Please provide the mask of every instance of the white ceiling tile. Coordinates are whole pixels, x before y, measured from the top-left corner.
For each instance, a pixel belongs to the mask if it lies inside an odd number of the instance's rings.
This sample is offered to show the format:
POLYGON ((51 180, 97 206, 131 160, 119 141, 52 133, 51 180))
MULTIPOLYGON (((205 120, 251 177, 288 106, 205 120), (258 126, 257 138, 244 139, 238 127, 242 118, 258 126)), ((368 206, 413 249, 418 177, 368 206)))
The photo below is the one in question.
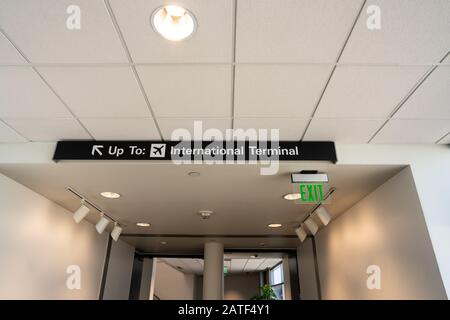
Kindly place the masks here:
POLYGON ((335 71, 320 103, 315 116, 326 118, 342 117, 347 118, 381 118, 389 116, 394 109, 426 72, 429 67, 392 67, 370 66, 338 66, 335 71))
POLYGON ((236 61, 241 62, 335 62, 353 23, 362 4, 361 0, 238 0, 237 15, 236 48, 236 61))
POLYGON ((280 262, 281 262, 281 259, 277 258, 266 258, 263 263, 258 266, 258 270, 264 270, 268 268, 271 268, 280 262))
POLYGON ((31 67, 0 67, 0 117, 66 117, 71 116, 67 109, 36 73, 31 67))
POLYGON ((74 113, 79 117, 150 117, 151 115, 131 68, 124 66, 117 66, 115 67, 42 67, 38 69, 44 77, 61 97, 74 113))
MULTIPOLYGON (((158 118, 157 121, 162 132, 163 138, 169 140, 180 140, 178 139, 172 138, 172 132, 176 129, 187 129, 190 133, 193 138, 190 140, 194 140, 194 121, 201 121, 200 125, 201 127, 200 133, 201 133, 208 129, 219 129, 225 137, 225 130, 231 128, 231 119, 204 119, 174 118, 158 118)), ((201 140, 200 138, 195 140, 201 140)), ((209 140, 208 138, 203 140, 209 140)))
POLYGON ((291 65, 236 65, 235 96, 235 116, 274 116, 297 117, 310 117, 331 71, 331 66, 291 65))
POLYGON ((447 52, 450 46, 450 0, 430 0, 426 1, 420 0, 372 0, 367 2, 347 44, 340 61, 346 63, 386 63, 417 64, 438 63, 447 52), (369 30, 366 25, 369 15, 366 8, 371 5, 377 5, 381 11, 381 30, 369 30))
POLYGON ((31 61, 35 63, 72 62, 127 62, 126 55, 121 44, 105 6, 102 0, 47 0, 34 1, 22 0, 1 0, 0 5, 0 19, 2 28, 27 57, 31 61), (77 30, 69 30, 65 24, 70 15, 65 12, 70 5, 78 5, 81 10, 81 28, 77 30))
POLYGON ((242 272, 248 259, 232 259, 231 262, 231 266, 230 271, 235 273, 236 272, 242 272))
POLYGON ((248 260, 245 266, 244 271, 249 272, 257 270, 258 266, 264 261, 264 259, 260 259, 252 258, 253 259, 248 259, 248 260))
POLYGON ((80 119, 83 124, 96 140, 158 140, 160 137, 153 119, 137 118, 132 119, 126 118, 119 118, 115 119, 111 118, 104 119, 100 118, 84 118, 80 119))
POLYGON ((179 42, 172 42, 163 38, 154 31, 150 23, 150 18, 155 9, 159 8, 166 1, 154 0, 140 0, 136 1, 122 0, 109 0, 133 59, 136 62, 155 62, 159 63, 174 62, 232 62, 232 30, 233 26, 232 1, 228 0, 178 0, 170 1, 170 4, 177 4, 189 10, 198 19, 198 27, 194 34, 189 38, 179 42))
POLYGON ((450 119, 450 66, 442 66, 435 69, 432 73, 403 105, 394 117, 397 118, 424 119, 450 119))
POLYGON ((351 143, 366 143, 381 126, 386 121, 382 119, 374 120, 346 119, 313 119, 306 133, 304 140, 315 141, 331 141, 351 143))
POLYGON ((26 63, 26 62, 16 49, 13 46, 4 35, 0 32, 0 64, 17 64, 26 63))
MULTIPOLYGON (((255 130, 264 129, 279 129, 279 140, 300 140, 305 129, 310 119, 290 118, 235 118, 234 123, 234 129, 240 128, 245 130, 250 129, 257 129, 255 130)), ((268 137, 270 140, 270 132, 268 132, 268 137)))
POLYGON ((0 121, 0 143, 9 143, 22 142, 26 142, 27 140, 4 123, 0 121))
POLYGON ((170 65, 160 66, 144 66, 138 67, 138 71, 156 117, 181 117, 185 116, 196 117, 231 117, 231 67, 222 65, 186 65, 180 66, 170 65))
POLYGON ((438 142, 440 144, 450 144, 450 131, 447 135, 438 142))
POLYGON ((75 119, 48 119, 10 119, 5 121, 12 127, 25 137, 32 141, 55 141, 67 139, 92 139, 83 128, 75 119))
POLYGON ((372 141, 374 143, 386 144, 393 143, 406 143, 404 144, 413 143, 434 143, 450 131, 450 119, 436 120, 430 120, 392 119, 386 124, 380 132, 376 135, 372 141))

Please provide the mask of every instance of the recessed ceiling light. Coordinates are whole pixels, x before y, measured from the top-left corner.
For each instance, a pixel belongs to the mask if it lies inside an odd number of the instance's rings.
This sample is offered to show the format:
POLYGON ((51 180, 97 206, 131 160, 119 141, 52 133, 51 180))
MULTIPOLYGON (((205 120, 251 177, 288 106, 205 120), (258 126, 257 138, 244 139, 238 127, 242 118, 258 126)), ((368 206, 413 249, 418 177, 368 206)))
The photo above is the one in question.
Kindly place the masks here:
POLYGON ((161 241, 160 244, 163 245, 167 245, 167 242, 165 241, 161 241))
POLYGON ((199 177, 200 175, 200 173, 198 172, 190 172, 187 174, 191 177, 199 177))
POLYGON ((272 228, 278 228, 282 226, 282 224, 278 223, 272 223, 267 225, 269 226, 267 227, 272 228))
POLYGON ((155 31, 164 38, 171 41, 180 41, 187 38, 192 35, 196 28, 196 21, 194 15, 186 9, 175 5, 166 5, 155 10, 151 17, 151 23, 155 31))
POLYGON ((286 200, 297 200, 301 199, 301 194, 299 193, 288 193, 290 194, 286 194, 282 197, 286 200))
POLYGON ((117 193, 113 192, 101 192, 101 196, 106 197, 104 198, 115 199, 120 198, 121 195, 117 193))
POLYGON ((143 222, 139 222, 135 224, 138 226, 141 227, 150 227, 150 223, 143 222))
POLYGON ((201 219, 206 220, 210 218, 214 213, 213 211, 209 210, 202 210, 197 213, 200 215, 201 219))

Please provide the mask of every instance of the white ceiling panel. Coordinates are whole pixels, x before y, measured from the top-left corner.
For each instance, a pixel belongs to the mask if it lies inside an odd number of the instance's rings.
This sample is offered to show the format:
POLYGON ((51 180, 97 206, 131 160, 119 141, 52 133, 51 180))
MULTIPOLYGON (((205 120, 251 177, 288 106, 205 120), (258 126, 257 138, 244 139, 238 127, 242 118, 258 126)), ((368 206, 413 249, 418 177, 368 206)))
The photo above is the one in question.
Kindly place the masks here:
POLYGON ((237 15, 236 50, 236 62, 299 62, 326 63, 335 62, 353 23, 362 4, 361 0, 238 0, 237 15))
MULTIPOLYGON (((24 63, 26 62, 16 49, 13 46, 1 32, 0 33, 0 64, 17 64, 24 63)), ((1 27, 1 23, 0 21, 0 25, 1 27)))
POLYGON ((67 117, 71 116, 67 109, 36 73, 31 67, 0 67, 0 117, 10 118, 19 117, 67 117))
POLYGON ((109 0, 134 62, 155 62, 159 63, 174 62, 232 62, 232 39, 233 17, 232 0, 177 0, 171 1, 149 0, 109 0), (198 20, 197 30, 190 38, 180 42, 172 42, 165 39, 155 32, 150 23, 150 18, 155 9, 159 8, 165 2, 172 4, 178 4, 188 9, 198 20))
POLYGON ((5 32, 24 53, 30 61, 36 63, 75 62, 127 62, 126 56, 103 1, 99 0, 44 0, 35 1, 21 0, 1 0, 0 5, 0 24, 5 32), (78 5, 80 9, 81 25, 80 29, 71 30, 66 26, 66 22, 72 14, 65 13, 70 5, 78 5))
POLYGON ((341 66, 336 68, 317 110, 315 117, 330 118, 340 117, 347 118, 381 118, 389 116, 398 104, 407 94, 426 72, 429 67, 392 67, 370 66, 341 66))
POLYGON ((185 65, 181 66, 169 65, 161 66, 144 66, 138 67, 138 71, 156 117, 229 117, 231 116, 231 67, 223 65, 185 65))
POLYGON ((447 135, 438 142, 440 144, 450 144, 450 131, 447 135))
POLYGON ((75 119, 51 119, 47 118, 45 119, 12 119, 6 120, 7 123, 25 137, 32 141, 55 141, 67 139, 92 139, 83 128, 75 119))
POLYGON ((374 143, 387 143, 385 144, 394 143, 434 143, 450 131, 450 119, 436 120, 417 120, 393 119, 388 122, 372 141, 374 143))
POLYGON ((268 258, 264 260, 263 263, 258 266, 258 270, 264 270, 268 268, 271 268, 280 262, 281 262, 281 259, 269 258, 268 258))
MULTIPOLYGON (((247 130, 248 129, 257 129, 255 130, 264 129, 279 129, 279 139, 284 140, 300 140, 303 133, 310 119, 290 118, 236 118, 234 121, 234 130, 239 128, 247 130)), ((268 138, 270 138, 270 132, 268 132, 268 138)))
POLYGON ((310 117, 323 89, 331 70, 331 66, 317 65, 236 65, 235 96, 235 116, 274 116, 297 117, 310 117))
POLYGON ((0 121, 0 143, 5 143, 10 142, 8 143, 22 142, 26 142, 27 140, 4 123, 0 121))
POLYGON ((245 266, 244 270, 245 272, 249 272, 253 271, 258 270, 258 266, 266 259, 251 258, 250 260, 249 258, 245 266))
POLYGON ((322 141, 331 141, 351 143, 366 143, 381 126, 386 121, 382 119, 372 120, 348 119, 326 119, 322 118, 320 119, 313 119, 306 133, 304 140, 315 141, 313 140, 322 141))
MULTIPOLYGON (((194 121, 201 121, 202 132, 208 129, 218 129, 224 136, 225 130, 231 128, 231 119, 215 119, 211 118, 205 119, 200 118, 196 119, 190 118, 158 118, 157 121, 159 125, 162 132, 163 138, 170 140, 172 135, 172 132, 177 129, 187 129, 192 136, 194 133, 194 121)), ((175 138, 171 140, 179 140, 175 138)))
POLYGON ((441 66, 436 69, 422 84, 406 102, 394 116, 396 118, 423 119, 450 119, 450 66, 441 66))
POLYGON ((112 118, 84 118, 80 119, 83 124, 96 140, 157 140, 161 138, 158 132, 153 119, 139 118, 129 119, 131 118, 120 118, 116 119, 112 118))
POLYGON ((450 1, 446 0, 372 0, 367 2, 347 44, 340 61, 346 63, 388 63, 411 64, 421 64, 438 63, 447 52, 450 46, 450 1), (368 30, 367 25, 367 20, 371 14, 367 12, 367 7, 375 4, 380 8, 381 30, 368 30))
POLYGON ((231 261, 231 265, 230 272, 234 272, 233 273, 237 272, 241 272, 243 271, 248 259, 232 259, 231 261))
POLYGON ((78 117, 150 117, 151 115, 131 68, 127 67, 119 67, 43 67, 38 69, 44 77, 78 117))

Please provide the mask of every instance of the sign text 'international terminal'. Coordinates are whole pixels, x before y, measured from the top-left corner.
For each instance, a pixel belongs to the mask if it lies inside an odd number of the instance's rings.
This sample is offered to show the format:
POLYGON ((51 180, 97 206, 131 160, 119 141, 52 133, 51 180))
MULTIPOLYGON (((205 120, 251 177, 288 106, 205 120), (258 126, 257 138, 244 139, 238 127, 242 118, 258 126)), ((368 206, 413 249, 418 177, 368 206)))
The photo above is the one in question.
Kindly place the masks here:
POLYGON ((334 142, 326 142, 266 141, 153 141, 62 141, 58 142, 53 159, 57 161, 66 160, 143 160, 152 161, 170 160, 174 161, 181 160, 219 161, 250 160, 271 160, 275 159, 281 161, 325 161, 336 163, 337 159, 334 142))

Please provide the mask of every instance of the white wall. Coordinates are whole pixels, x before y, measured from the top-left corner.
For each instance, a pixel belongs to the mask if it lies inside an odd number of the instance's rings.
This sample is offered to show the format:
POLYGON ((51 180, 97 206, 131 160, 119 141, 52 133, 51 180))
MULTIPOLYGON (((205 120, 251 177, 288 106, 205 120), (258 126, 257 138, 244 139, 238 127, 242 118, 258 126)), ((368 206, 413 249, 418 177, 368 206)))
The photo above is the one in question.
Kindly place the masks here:
POLYGON ((447 299, 441 278, 410 169, 409 166, 390 179, 319 232, 316 236, 317 254, 322 295, 322 299, 447 299), (369 265, 378 265, 381 269, 381 290, 369 290, 366 285, 368 275, 366 271, 369 265))
POLYGON ((246 274, 229 274, 224 277, 224 300, 249 300, 255 296, 259 294, 259 277, 258 273, 248 273, 246 274))
POLYGON ((411 168, 420 201, 440 271, 448 296, 450 296, 450 252, 449 248, 450 238, 450 146, 446 145, 374 145, 370 144, 356 145, 337 144, 336 147, 339 164, 409 164, 411 168))
POLYGON ((86 222, 82 222, 78 225, 72 220, 72 213, 14 181, 0 174, 0 299, 94 299, 98 298, 107 242, 107 234, 98 235, 92 225, 86 222), (81 290, 68 290, 66 286, 66 268, 70 265, 78 265, 81 269, 81 290))
POLYGON ((182 272, 167 264, 159 260, 156 265, 155 281, 154 294, 162 300, 194 300, 194 275, 182 272))
POLYGON ((114 240, 112 243, 108 267, 105 288, 103 299, 106 300, 128 300, 129 296, 133 263, 135 248, 120 240, 116 242, 114 240))

